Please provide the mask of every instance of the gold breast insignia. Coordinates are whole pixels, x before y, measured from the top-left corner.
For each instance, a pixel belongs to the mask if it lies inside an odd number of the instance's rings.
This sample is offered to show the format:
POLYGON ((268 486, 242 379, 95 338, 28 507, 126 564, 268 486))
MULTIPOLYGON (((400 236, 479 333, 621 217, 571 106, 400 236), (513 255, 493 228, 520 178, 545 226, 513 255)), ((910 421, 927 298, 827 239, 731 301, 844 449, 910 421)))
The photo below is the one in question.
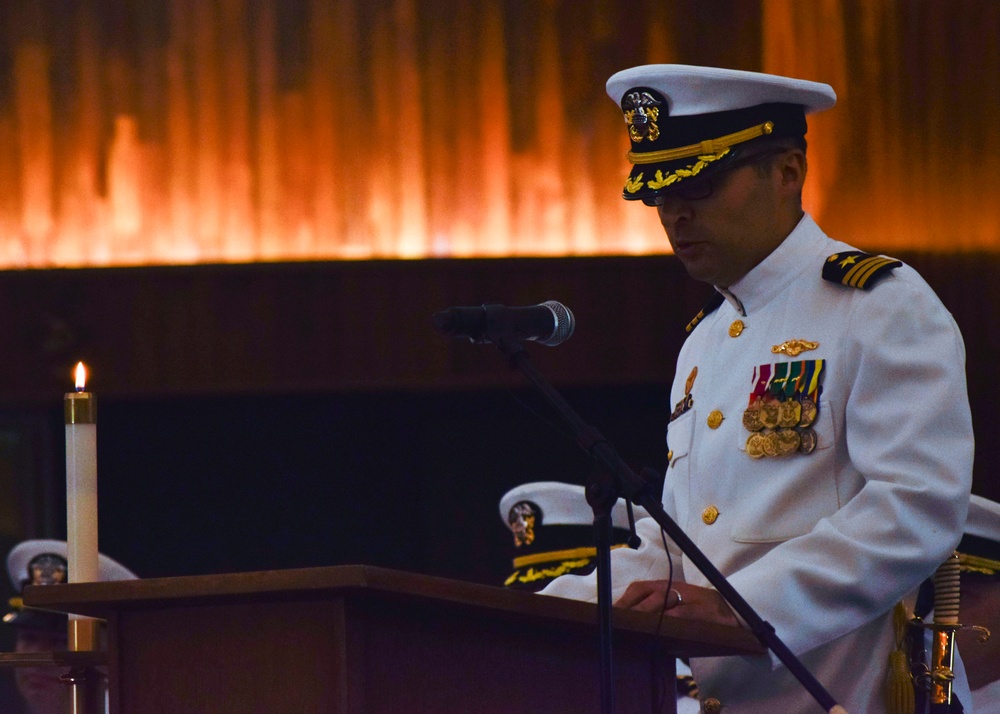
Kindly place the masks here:
POLYGON ((795 339, 784 342, 780 345, 771 346, 772 353, 779 354, 785 354, 792 357, 799 356, 802 352, 814 350, 819 347, 819 343, 805 340, 795 339))
POLYGON ((686 381, 685 388, 685 395, 690 394, 693 388, 698 372, 697 365, 692 370, 686 381))
POLYGON ((685 393, 683 398, 676 404, 669 421, 673 421, 692 408, 693 404, 693 398, 691 394, 698 371, 697 366, 695 366, 688 377, 685 384, 685 393))

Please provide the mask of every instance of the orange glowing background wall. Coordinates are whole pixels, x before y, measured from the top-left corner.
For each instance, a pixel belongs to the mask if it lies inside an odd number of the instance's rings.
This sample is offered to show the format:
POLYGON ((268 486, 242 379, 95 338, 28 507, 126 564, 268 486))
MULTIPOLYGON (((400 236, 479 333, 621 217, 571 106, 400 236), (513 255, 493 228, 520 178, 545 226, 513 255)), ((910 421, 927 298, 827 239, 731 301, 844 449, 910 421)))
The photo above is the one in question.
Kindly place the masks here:
POLYGON ((627 143, 620 114, 603 92, 604 79, 618 69, 641 62, 681 62, 777 72, 830 82, 840 94, 839 106, 811 123, 809 208, 831 234, 870 249, 1000 250, 1000 49, 1000 4, 989 0, 714 0, 288 0, 1 0, 0 19, 0 268, 207 263, 391 257, 643 254, 667 250, 653 212, 620 200, 627 143))

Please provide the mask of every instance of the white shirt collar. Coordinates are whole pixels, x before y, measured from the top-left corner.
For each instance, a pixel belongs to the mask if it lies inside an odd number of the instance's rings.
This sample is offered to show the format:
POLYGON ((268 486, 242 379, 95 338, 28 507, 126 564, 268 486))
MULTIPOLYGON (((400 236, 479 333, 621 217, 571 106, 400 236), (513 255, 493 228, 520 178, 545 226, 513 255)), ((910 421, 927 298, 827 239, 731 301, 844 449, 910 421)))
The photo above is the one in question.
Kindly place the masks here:
POLYGON ((759 310, 782 291, 804 271, 814 270, 819 281, 824 258, 837 249, 833 240, 824 234, 807 212, 793 230, 767 257, 744 276, 726 289, 715 288, 737 312, 745 316, 759 310))

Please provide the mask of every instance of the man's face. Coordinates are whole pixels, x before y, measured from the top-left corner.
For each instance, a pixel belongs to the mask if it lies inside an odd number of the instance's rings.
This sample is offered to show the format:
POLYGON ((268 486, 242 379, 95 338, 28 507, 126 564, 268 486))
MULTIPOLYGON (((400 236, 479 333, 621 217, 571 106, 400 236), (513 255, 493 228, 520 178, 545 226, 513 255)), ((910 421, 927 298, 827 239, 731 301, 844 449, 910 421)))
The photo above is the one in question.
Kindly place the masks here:
POLYGON ((768 175, 762 176, 757 164, 743 165, 712 177, 712 192, 707 198, 685 199, 678 195, 668 195, 656 209, 674 252, 693 278, 721 287, 728 287, 741 278, 775 249, 789 232, 780 185, 781 179, 780 157, 770 157, 774 160, 761 165, 769 168, 768 175))

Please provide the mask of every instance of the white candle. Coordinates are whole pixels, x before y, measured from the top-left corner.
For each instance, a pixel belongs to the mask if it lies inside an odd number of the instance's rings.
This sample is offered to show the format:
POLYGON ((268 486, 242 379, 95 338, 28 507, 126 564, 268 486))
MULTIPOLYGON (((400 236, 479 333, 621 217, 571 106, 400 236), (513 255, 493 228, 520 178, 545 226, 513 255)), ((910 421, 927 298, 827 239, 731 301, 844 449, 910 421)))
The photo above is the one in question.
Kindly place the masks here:
POLYGON ((66 394, 64 400, 66 450, 66 475, 68 570, 69 582, 95 582, 99 580, 97 506, 96 399, 94 395, 84 391, 86 371, 82 362, 76 366, 76 392, 66 394))

